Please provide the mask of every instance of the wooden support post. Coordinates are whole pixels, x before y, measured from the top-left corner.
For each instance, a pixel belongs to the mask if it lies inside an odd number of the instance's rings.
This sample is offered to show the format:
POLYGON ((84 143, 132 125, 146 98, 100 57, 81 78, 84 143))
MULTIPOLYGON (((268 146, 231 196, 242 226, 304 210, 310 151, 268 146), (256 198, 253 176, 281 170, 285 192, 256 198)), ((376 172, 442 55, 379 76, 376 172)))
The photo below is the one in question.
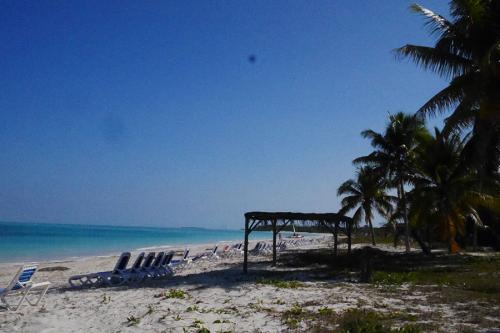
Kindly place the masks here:
POLYGON ((348 255, 352 254, 351 253, 352 235, 352 221, 348 221, 347 223, 346 221, 347 232, 348 250, 348 255))
POLYGON ((334 237, 334 256, 337 256, 338 240, 338 221, 335 222, 334 237))
POLYGON ((273 238, 273 261, 272 266, 276 266, 276 245, 277 227, 277 220, 275 219, 273 220, 272 220, 273 238))
POLYGON ((244 249, 244 255, 243 272, 246 274, 248 270, 248 237, 250 232, 248 226, 249 226, 249 222, 248 218, 245 218, 245 230, 244 249))

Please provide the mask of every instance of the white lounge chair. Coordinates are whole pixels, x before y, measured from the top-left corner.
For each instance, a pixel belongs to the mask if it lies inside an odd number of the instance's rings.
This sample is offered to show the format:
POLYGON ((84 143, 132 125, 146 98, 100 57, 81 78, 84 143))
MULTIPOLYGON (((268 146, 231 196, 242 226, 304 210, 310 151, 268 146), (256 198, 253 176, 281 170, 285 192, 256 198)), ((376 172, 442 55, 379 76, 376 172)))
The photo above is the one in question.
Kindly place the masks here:
POLYGON ((76 275, 69 278, 68 283, 73 287, 88 287, 104 285, 104 284, 111 285, 119 285, 127 282, 126 274, 127 266, 129 260, 131 255, 129 252, 123 252, 120 256, 113 270, 111 271, 101 272, 86 274, 76 275))
POLYGON ((191 263, 192 259, 192 258, 187 257, 189 256, 190 249, 188 248, 184 250, 184 251, 182 259, 178 259, 172 260, 170 261, 169 266, 172 270, 178 270, 184 267, 190 263, 191 263))
POLYGON ((41 300, 46 293, 50 285, 50 282, 33 283, 32 279, 37 269, 35 265, 21 267, 15 275, 12 280, 6 288, 0 288, 0 299, 5 305, 7 309, 17 311, 25 300, 31 305, 34 306, 38 305, 41 300), (28 294, 32 291, 37 289, 41 290, 35 303, 29 299, 28 294), (13 296, 21 297, 17 305, 13 306, 8 302, 7 298, 13 296))
POLYGON ((257 242, 254 248, 248 251, 249 254, 256 255, 258 254, 261 247, 263 243, 261 242, 257 242))
POLYGON ((242 247, 243 243, 235 243, 231 249, 231 251, 230 256, 239 255, 243 254, 242 247))
POLYGON ((264 255, 272 253, 272 244, 264 242, 258 242, 254 248, 255 249, 250 250, 249 253, 249 254, 256 255, 264 255))
POLYGON ((203 259, 218 259, 219 257, 217 254, 217 252, 218 246, 215 246, 213 250, 208 252, 206 252, 199 254, 192 258, 193 263, 194 262, 203 259))

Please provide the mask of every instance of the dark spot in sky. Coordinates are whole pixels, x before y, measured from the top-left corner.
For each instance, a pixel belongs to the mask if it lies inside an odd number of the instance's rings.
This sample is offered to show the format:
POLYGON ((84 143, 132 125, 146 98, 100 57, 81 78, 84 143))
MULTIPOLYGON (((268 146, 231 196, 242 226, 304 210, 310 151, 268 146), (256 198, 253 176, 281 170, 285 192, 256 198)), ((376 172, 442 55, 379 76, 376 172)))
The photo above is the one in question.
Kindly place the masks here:
POLYGON ((248 61, 253 64, 254 63, 256 62, 256 56, 252 54, 253 55, 249 55, 248 57, 248 61))
POLYGON ((106 142, 114 144, 120 143, 123 141, 126 134, 126 128, 122 117, 113 114, 109 114, 102 120, 102 125, 103 137, 106 142))

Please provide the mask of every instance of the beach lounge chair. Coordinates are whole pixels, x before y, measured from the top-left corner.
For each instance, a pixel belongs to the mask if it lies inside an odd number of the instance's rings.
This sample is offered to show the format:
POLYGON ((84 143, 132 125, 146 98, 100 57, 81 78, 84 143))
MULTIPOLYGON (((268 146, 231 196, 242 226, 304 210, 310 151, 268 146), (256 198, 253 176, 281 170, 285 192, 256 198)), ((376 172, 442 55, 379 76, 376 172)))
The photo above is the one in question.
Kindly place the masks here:
POLYGON ((111 271, 92 273, 88 274, 76 275, 69 278, 68 283, 73 287, 88 287, 104 285, 104 284, 111 285, 119 285, 127 281, 126 274, 126 268, 131 255, 129 252, 123 252, 120 256, 115 265, 114 269, 111 271))
POLYGON ((139 280, 141 265, 143 262, 145 257, 145 253, 141 252, 137 257, 130 269, 127 270, 122 273, 127 283, 135 282, 139 280))
POLYGON ((197 255, 194 257, 192 259, 193 262, 203 259, 218 259, 219 257, 217 254, 217 252, 218 246, 215 246, 213 250, 209 252, 205 252, 197 255))
POLYGON ((244 253, 243 252, 241 248, 242 247, 242 243, 237 243, 233 245, 230 250, 229 255, 230 256, 240 255, 244 253))
POLYGON ((232 249, 232 246, 228 244, 224 246, 220 255, 223 257, 229 256, 232 249))
POLYGON ((151 267, 155 258, 156 253, 154 252, 149 252, 148 254, 143 261, 141 268, 138 271, 136 275, 135 281, 141 281, 148 277, 151 267))
POLYGON ((173 274, 173 270, 171 269, 169 265, 174 255, 174 251, 171 251, 164 255, 164 256, 159 268, 158 273, 158 277, 162 278, 165 277, 169 276, 173 274))
POLYGON ((236 244, 228 245, 230 244, 225 245, 221 253, 219 254, 217 254, 221 257, 230 257, 235 255, 238 251, 239 243, 234 243, 236 244))
POLYGON ((161 269, 160 270, 161 263, 162 263, 165 256, 165 252, 161 251, 156 256, 153 262, 150 267, 147 271, 145 278, 149 278, 153 279, 159 277, 161 269))
POLYGON ((265 243, 265 245, 261 250, 261 254, 267 254, 272 253, 272 245, 268 243, 265 243))
POLYGON ((14 276, 12 280, 6 288, 0 288, 0 299, 7 309, 10 310, 17 311, 25 300, 32 306, 37 306, 46 293, 50 285, 50 282, 33 283, 32 280, 37 268, 34 264, 29 266, 22 266, 14 276), (38 297, 33 303, 30 299, 28 294, 35 290, 40 290, 38 297), (7 299, 13 297, 20 297, 19 301, 16 305, 12 306, 7 299))
POLYGON ((218 259, 220 258, 217 253, 218 247, 219 246, 215 246, 213 250, 208 254, 207 259, 218 259))
POLYGON ((176 270, 181 268, 190 263, 192 259, 188 257, 190 250, 185 248, 182 259, 172 260, 170 261, 169 266, 171 269, 176 270))
POLYGON ((257 242, 257 243, 254 248, 248 251, 250 254, 254 255, 258 254, 259 250, 261 247, 262 242, 257 242))

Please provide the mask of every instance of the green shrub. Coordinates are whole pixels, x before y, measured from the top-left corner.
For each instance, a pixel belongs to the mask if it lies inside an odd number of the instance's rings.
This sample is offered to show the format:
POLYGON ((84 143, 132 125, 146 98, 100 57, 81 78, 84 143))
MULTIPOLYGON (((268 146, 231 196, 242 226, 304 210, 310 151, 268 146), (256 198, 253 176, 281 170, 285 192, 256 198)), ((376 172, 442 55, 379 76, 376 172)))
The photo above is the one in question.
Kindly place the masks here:
POLYGON ((327 307, 323 307, 323 308, 318 309, 318 314, 325 316, 331 315, 335 312, 333 310, 327 307))
POLYGON ((210 333, 210 330, 204 327, 203 327, 199 329, 198 329, 197 333, 210 333))
POLYGON ((275 286, 273 287, 279 288, 283 288, 296 289, 302 287, 304 287, 304 284, 298 281, 294 280, 287 281, 287 280, 267 279, 261 279, 256 282, 260 284, 275 286))
POLYGON ((192 305, 194 306, 189 306, 186 310, 186 312, 191 312, 200 310, 198 309, 200 308, 196 305, 192 305))
POLYGON ((381 323, 381 319, 379 315, 375 312, 355 309, 350 309, 344 313, 340 321, 340 329, 342 333, 387 333, 391 330, 389 330, 381 323))
POLYGON ((420 333, 421 329, 415 325, 405 325, 398 329, 393 329, 384 323, 384 316, 372 311, 353 309, 346 311, 340 320, 340 331, 343 333, 420 333))
POLYGON ((293 307, 289 309, 282 313, 282 322, 286 324, 289 328, 294 329, 298 327, 302 319, 303 309, 299 306, 298 305, 294 305, 293 307))
POLYGON ((135 315, 130 315, 130 316, 126 318, 129 326, 135 326, 139 324, 140 322, 140 318, 133 316, 135 315))
POLYGON ((163 291, 162 293, 154 295, 155 298, 161 298, 168 299, 172 298, 183 299, 186 297, 186 292, 182 290, 178 289, 171 289, 168 291, 163 291))
POLYGON ((300 306, 296 305, 293 306, 293 307, 288 310, 286 310, 283 314, 284 317, 297 316, 301 315, 303 310, 302 309, 300 306))
POLYGON ((422 331, 418 326, 414 325, 405 325, 402 327, 398 329, 393 332, 402 333, 419 333, 422 331))

